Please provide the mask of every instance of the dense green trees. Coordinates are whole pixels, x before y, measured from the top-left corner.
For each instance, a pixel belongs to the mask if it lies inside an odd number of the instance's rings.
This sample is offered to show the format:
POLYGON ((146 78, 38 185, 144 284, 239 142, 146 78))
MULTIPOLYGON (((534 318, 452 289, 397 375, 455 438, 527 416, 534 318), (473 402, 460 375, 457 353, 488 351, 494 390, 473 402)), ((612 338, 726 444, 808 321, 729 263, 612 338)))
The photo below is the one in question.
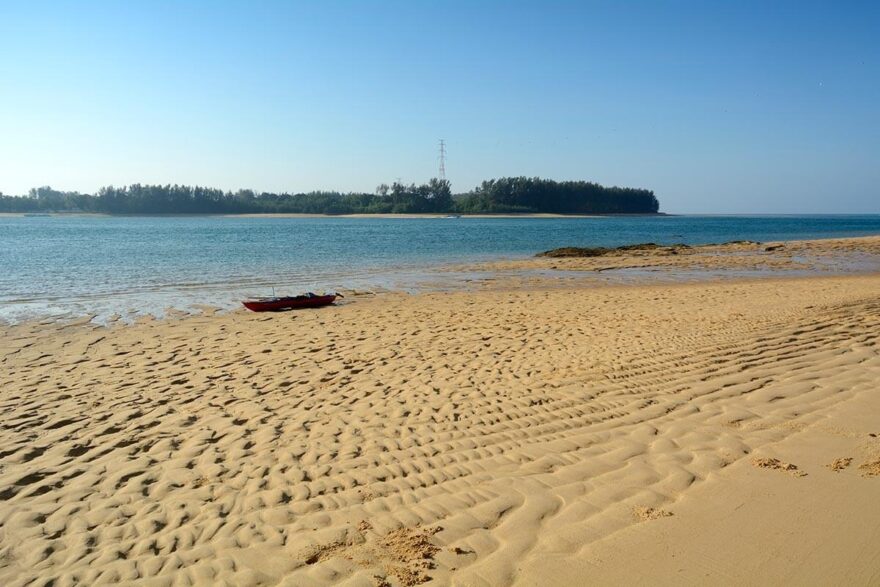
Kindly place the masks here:
POLYGON ((356 213, 466 213, 534 212, 596 214, 615 213, 656 213, 660 206, 652 191, 632 188, 606 187, 590 182, 578 181, 559 182, 537 178, 514 177, 486 181, 470 192, 453 196, 447 180, 432 179, 427 183, 406 185, 398 182, 378 186, 375 194, 361 193, 314 192, 297 194, 254 193, 251 189, 231 192, 197 186, 135 184, 120 188, 107 186, 94 195, 58 191, 47 187, 32 189, 25 197, 0 196, 0 212, 89 212, 119 214, 206 214, 273 213, 347 214, 356 213))
POLYGON ((6 196, 0 193, 0 212, 41 212, 58 211, 89 210, 93 205, 95 198, 92 196, 75 192, 62 192, 46 187, 30 189, 28 196, 20 197, 6 196))
POLYGON ((487 212, 537 212, 570 214, 656 213, 659 209, 659 203, 652 191, 632 188, 604 187, 596 183, 581 181, 558 182, 539 178, 513 177, 485 181, 473 191, 460 197, 456 207, 464 213, 487 212))

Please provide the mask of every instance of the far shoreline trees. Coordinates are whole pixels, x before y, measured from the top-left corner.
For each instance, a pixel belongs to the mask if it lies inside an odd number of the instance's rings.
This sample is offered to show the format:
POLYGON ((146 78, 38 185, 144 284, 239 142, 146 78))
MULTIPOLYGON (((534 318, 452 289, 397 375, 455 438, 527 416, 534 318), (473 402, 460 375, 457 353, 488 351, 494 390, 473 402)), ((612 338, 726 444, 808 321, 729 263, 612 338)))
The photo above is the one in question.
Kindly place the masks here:
POLYGON ((121 215, 158 214, 256 214, 291 213, 340 215, 345 214, 389 214, 448 213, 465 214, 506 213, 608 214, 653 214, 659 211, 659 203, 652 190, 609 187, 586 181, 557 181, 539 178, 511 177, 485 181, 469 192, 452 195, 449 181, 435 178, 422 185, 396 183, 377 186, 376 193, 347 193, 318 191, 306 193, 257 193, 251 190, 228 191, 198 186, 135 184, 120 188, 109 186, 102 188, 94 195, 60 191, 47 187, 31 189, 27 196, 0 196, 0 213, 37 213, 60 212, 100 213, 121 215))

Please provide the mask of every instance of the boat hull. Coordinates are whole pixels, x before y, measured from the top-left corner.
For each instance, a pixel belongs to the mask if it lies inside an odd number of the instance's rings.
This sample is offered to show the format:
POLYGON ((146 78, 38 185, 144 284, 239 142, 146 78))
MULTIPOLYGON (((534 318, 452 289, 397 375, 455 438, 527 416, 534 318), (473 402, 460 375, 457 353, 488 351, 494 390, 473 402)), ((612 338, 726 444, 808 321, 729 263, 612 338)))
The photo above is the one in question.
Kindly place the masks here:
POLYGON ((303 308, 312 308, 324 306, 332 304, 336 299, 337 295, 323 295, 325 296, 302 297, 280 298, 265 300, 247 300, 241 303, 249 310, 256 312, 279 311, 303 308))

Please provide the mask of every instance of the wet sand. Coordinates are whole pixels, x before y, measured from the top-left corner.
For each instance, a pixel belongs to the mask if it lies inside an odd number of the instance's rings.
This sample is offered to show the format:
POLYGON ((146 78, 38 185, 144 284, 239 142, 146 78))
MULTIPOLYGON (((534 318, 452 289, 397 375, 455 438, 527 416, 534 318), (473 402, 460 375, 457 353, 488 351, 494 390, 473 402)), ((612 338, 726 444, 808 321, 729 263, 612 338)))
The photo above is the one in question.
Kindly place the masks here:
MULTIPOLYGON (((32 323, 4 327, 0 345, 0 585, 131 583, 142 585, 413 585, 430 581, 440 585, 712 584, 876 584, 880 578, 880 376, 880 274, 618 286, 513 287, 411 296, 388 294, 328 309, 266 315, 238 312, 102 327, 89 323, 32 323)), ((802 246, 857 253, 877 246, 871 239, 847 239, 847 243, 802 246)))
POLYGON ((745 241, 694 246, 677 245, 613 250, 601 256, 583 257, 559 257, 537 256, 533 258, 501 261, 460 267, 499 271, 554 270, 593 272, 618 271, 622 269, 655 269, 659 270, 682 269, 705 271, 752 271, 756 270, 782 272, 791 271, 840 273, 861 270, 880 271, 880 236, 857 237, 799 241, 757 242, 745 241))

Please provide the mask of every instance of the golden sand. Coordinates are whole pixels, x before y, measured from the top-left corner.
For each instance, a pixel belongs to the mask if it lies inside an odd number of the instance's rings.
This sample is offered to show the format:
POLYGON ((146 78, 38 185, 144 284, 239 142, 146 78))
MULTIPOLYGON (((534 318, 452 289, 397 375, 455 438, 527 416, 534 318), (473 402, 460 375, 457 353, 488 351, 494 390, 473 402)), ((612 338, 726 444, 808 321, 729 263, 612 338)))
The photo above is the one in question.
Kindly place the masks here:
POLYGON ((320 310, 265 315, 240 312, 102 327, 87 323, 5 326, 0 341, 0 585, 132 583, 147 585, 413 585, 425 582, 461 585, 697 584, 876 584, 880 579, 880 314, 880 275, 656 285, 389 295, 320 310))

